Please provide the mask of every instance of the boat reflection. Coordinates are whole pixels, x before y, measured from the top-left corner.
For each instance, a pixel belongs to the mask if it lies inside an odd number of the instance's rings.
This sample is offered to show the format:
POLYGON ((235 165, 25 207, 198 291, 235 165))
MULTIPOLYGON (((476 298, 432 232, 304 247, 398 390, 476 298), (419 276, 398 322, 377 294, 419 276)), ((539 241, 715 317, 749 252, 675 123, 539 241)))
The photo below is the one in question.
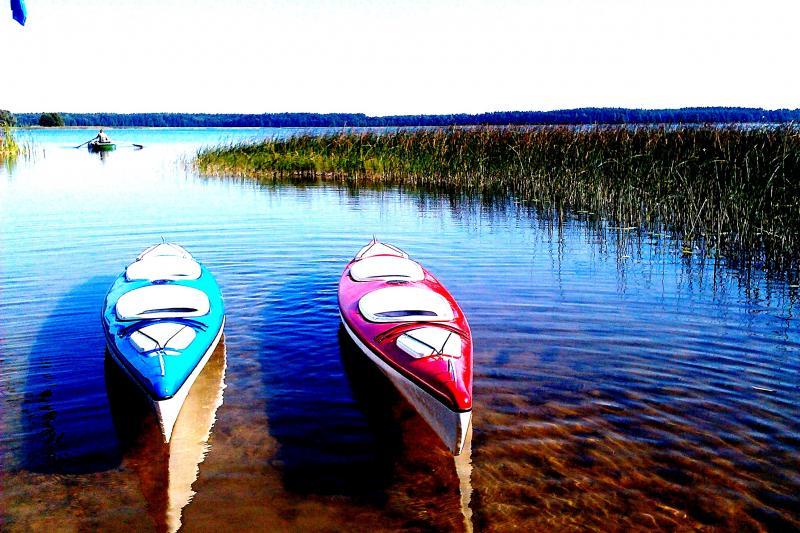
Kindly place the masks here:
POLYGON ((90 153, 99 158, 102 163, 106 163, 107 159, 111 153, 110 151, 95 151, 89 150, 90 153))
POLYGON ((338 335, 342 363, 353 394, 359 408, 363 411, 385 461, 391 464, 391 484, 385 488, 387 500, 384 505, 387 510, 402 510, 409 528, 469 532, 473 531, 471 506, 472 494, 471 476, 472 472, 471 450, 472 430, 470 426, 462 453, 454 457, 430 427, 400 394, 388 379, 351 340, 341 324, 338 335))
POLYGON ((454 457, 456 471, 459 482, 460 507, 464 522, 464 529, 466 533, 472 533, 473 529, 472 512, 471 503, 473 490, 471 481, 472 473, 472 437, 473 429, 472 424, 469 425, 462 453, 454 457))
POLYGON ((208 362, 191 389, 177 419, 170 443, 164 443, 157 420, 144 394, 124 374, 106 352, 106 367, 108 390, 114 422, 123 451, 123 466, 135 472, 150 515, 158 531, 175 532, 180 528, 182 511, 195 495, 192 486, 199 476, 199 467, 209 450, 208 440, 216 418, 216 412, 223 400, 224 378, 226 367, 224 335, 208 362))

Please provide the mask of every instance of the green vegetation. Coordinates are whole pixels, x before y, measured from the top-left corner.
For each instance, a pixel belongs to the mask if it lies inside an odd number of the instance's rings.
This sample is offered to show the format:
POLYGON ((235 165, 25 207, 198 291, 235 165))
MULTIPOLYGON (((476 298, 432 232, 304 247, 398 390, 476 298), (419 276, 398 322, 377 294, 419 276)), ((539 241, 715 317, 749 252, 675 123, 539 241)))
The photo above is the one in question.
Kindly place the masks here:
POLYGON ((53 113, 42 113, 39 118, 38 125, 45 127, 58 127, 66 125, 63 118, 59 113, 51 112, 53 113))
POLYGON ((518 128, 493 127, 405 130, 386 133, 346 132, 321 136, 304 135, 252 144, 238 144, 206 149, 197 154, 196 163, 201 173, 272 179, 290 177, 378 183, 439 190, 453 193, 511 196, 530 205, 555 207, 562 211, 587 211, 625 228, 641 228, 655 233, 668 231, 682 242, 687 254, 695 244, 710 255, 725 253, 739 259, 766 261, 779 268, 797 267, 800 244, 800 130, 792 126, 756 127, 605 127, 580 128, 564 127, 518 128))
POLYGON ((5 161, 15 159, 18 155, 28 153, 28 147, 24 145, 20 145, 16 140, 13 134, 12 128, 8 125, 3 125, 0 131, 0 159, 5 161))
POLYGON ((10 126, 12 127, 17 125, 17 119, 15 115, 9 111, 0 109, 0 127, 6 126, 10 126))

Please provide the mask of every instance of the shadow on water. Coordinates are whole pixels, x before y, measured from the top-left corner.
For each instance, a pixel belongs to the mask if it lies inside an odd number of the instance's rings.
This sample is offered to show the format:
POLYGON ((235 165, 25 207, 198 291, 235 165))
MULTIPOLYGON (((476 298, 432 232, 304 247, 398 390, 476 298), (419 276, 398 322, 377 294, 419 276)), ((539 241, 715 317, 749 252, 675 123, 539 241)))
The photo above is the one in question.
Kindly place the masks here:
POLYGON ((73 289, 57 302, 38 334, 29 357, 27 375, 21 409, 24 440, 21 450, 21 464, 24 469, 36 472, 77 474, 104 471, 117 467, 121 461, 105 390, 103 365, 104 340, 99 317, 99 310, 110 281, 107 277, 95 277, 73 289))
POLYGON ((261 360, 262 376, 268 396, 266 409, 272 436, 280 443, 275 462, 281 471, 284 485, 288 490, 303 494, 340 495, 378 503, 384 500, 392 460, 391 451, 383 447, 370 429, 363 414, 357 407, 342 367, 335 333, 339 319, 336 310, 336 284, 338 265, 330 270, 330 279, 319 270, 288 277, 275 296, 274 304, 268 305, 260 335, 263 340, 261 360))
POLYGON ((402 449, 402 430, 400 420, 403 416, 408 417, 410 409, 392 384, 368 358, 359 350, 340 323, 337 334, 342 365, 357 407, 365 416, 370 430, 378 446, 388 458, 400 456, 402 449))

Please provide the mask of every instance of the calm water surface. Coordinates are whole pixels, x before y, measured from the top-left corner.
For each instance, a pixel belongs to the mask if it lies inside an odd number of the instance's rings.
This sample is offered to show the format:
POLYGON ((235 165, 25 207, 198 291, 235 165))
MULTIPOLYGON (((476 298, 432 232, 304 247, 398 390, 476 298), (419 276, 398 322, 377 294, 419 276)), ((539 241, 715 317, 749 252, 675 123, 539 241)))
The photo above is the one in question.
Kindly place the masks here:
POLYGON ((201 145, 293 133, 289 130, 111 130, 121 148, 104 156, 70 148, 95 135, 91 130, 34 131, 20 136, 35 142, 36 157, 0 168, 0 528, 9 530, 56 529, 216 530, 246 527, 263 530, 505 530, 800 529, 800 340, 798 288, 758 271, 745 274, 686 255, 665 237, 615 230, 585 214, 554 215, 507 201, 492 205, 391 190, 350 190, 333 186, 269 185, 199 177, 179 162, 201 145), (340 333, 336 299, 338 277, 347 261, 373 234, 410 252, 446 284, 468 315, 475 340, 475 415, 471 450, 456 462, 382 376, 340 333), (162 446, 153 414, 105 356, 99 316, 104 294, 115 277, 143 248, 164 238, 184 245, 215 274, 223 290, 228 314, 225 338, 189 396, 170 448, 162 446), (123 146, 125 141, 145 144, 143 151, 123 146))

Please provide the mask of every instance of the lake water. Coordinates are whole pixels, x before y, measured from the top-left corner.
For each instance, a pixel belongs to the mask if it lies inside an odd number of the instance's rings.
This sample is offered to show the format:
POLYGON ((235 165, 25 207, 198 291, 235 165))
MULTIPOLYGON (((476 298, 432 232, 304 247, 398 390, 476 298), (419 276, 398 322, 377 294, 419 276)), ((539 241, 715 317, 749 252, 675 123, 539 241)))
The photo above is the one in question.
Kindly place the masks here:
POLYGON ((781 530, 800 529, 800 294, 777 273, 741 272, 682 252, 668 237, 618 230, 588 214, 556 213, 507 201, 491 203, 390 189, 349 189, 331 185, 260 184, 242 180, 199 177, 183 163, 199 145, 293 133, 289 130, 130 129, 110 131, 121 147, 106 155, 70 148, 95 135, 93 129, 20 131, 20 139, 33 141, 35 156, 0 168, 0 527, 6 530, 213 530, 246 528, 264 530, 637 530, 670 529, 781 530), (436 274, 466 311, 474 336, 475 402, 471 449, 455 461, 422 421, 340 331, 336 297, 338 277, 350 257, 374 235, 401 247, 436 274), (161 443, 154 416, 106 356, 99 312, 110 283, 142 249, 163 239, 183 244, 216 275, 226 301, 225 339, 193 388, 168 450, 161 443), (123 141, 145 144, 143 150, 122 146, 123 141))

